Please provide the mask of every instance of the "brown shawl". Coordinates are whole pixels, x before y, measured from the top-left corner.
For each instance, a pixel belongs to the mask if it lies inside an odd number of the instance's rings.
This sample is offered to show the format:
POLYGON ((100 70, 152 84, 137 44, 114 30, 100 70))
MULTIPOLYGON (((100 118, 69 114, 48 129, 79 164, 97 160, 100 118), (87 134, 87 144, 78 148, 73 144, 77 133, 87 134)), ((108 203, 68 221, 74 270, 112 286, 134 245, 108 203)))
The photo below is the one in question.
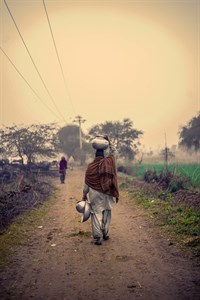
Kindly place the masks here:
POLYGON ((117 176, 115 161, 115 159, 113 155, 104 158, 102 157, 96 157, 93 162, 88 165, 85 176, 85 183, 90 187, 98 191, 109 195, 114 197, 118 199, 119 197, 118 187, 117 176))

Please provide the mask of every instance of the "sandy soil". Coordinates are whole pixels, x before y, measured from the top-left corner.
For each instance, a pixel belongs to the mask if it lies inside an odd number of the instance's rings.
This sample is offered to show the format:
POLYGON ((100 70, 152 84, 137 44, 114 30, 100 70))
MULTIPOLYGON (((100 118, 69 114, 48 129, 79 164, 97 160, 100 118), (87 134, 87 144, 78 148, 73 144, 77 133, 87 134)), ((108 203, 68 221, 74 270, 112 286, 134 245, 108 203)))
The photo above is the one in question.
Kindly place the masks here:
POLYGON ((120 202, 113 208, 110 230, 110 240, 106 241, 99 247, 92 242, 90 220, 84 223, 80 223, 81 215, 75 210, 75 205, 82 195, 82 188, 84 177, 84 171, 80 170, 68 171, 68 177, 65 185, 61 185, 57 179, 58 192, 55 197, 55 203, 51 208, 47 219, 37 225, 35 231, 25 245, 19 249, 12 259, 12 263, 8 269, 1 273, 1 290, 0 295, 1 299, 67 300, 100 300, 159 299, 157 300, 174 299, 199 299, 200 291, 200 285, 199 268, 194 261, 184 256, 175 244, 171 243, 159 229, 154 227, 153 222, 146 218, 142 210, 129 204, 125 195, 120 198, 120 202))

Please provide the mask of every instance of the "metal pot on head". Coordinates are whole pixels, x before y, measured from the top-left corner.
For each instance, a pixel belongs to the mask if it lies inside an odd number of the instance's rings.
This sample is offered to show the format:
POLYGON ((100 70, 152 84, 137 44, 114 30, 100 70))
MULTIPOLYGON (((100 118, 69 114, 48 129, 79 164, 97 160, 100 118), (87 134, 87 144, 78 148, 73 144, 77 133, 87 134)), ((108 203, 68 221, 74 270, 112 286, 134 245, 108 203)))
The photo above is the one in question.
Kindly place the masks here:
POLYGON ((99 150, 97 149, 106 150, 108 148, 109 144, 108 140, 107 140, 102 136, 96 136, 92 141, 92 145, 94 149, 99 150))

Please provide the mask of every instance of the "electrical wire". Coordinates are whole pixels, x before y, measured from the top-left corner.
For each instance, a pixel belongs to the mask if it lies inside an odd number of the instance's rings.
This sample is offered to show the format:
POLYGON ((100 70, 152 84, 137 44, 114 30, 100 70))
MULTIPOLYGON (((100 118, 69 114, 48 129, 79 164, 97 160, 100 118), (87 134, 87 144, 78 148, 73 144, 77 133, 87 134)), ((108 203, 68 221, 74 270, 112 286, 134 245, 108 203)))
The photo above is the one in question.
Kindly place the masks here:
POLYGON ((26 49, 33 64, 46 90, 56 110, 63 120, 64 121, 66 121, 64 117, 59 110, 56 104, 47 87, 37 67, 29 50, 21 33, 19 29, 11 12, 6 2, 6 0, 4 0, 4 2, 11 17, 18 32, 26 49))
POLYGON ((9 61, 11 64, 22 78, 26 83, 32 91, 36 96, 42 103, 54 116, 61 121, 60 117, 59 117, 54 113, 56 112, 52 110, 38 94, 32 87, 29 83, 25 78, 23 75, 12 61, 6 53, 2 48, 0 45, 0 49, 9 61))
POLYGON ((60 67, 64 83, 66 92, 68 96, 74 113, 75 113, 74 107, 72 102, 70 93, 68 87, 64 73, 61 62, 58 51, 55 40, 52 28, 48 14, 47 8, 46 7, 45 2, 46 1, 42 0, 43 2, 44 8, 48 22, 49 27, 51 34, 53 42, 57 57, 60 67))

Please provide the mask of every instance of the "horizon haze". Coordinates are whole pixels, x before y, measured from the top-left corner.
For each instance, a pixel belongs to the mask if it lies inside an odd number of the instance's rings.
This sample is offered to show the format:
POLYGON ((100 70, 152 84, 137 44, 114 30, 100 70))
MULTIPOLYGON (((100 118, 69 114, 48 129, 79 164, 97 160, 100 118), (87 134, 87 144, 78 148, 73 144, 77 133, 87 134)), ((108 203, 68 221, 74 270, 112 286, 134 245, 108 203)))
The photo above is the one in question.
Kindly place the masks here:
POLYGON ((48 0, 42 1, 0 0, 0 39, 1 43, 0 60, 0 80, 1 84, 0 103, 0 125, 43 123, 57 122, 61 126, 72 124, 75 117, 79 115, 86 120, 82 127, 85 132, 94 125, 110 121, 121 121, 125 118, 132 119, 135 128, 144 132, 141 142, 146 148, 156 148, 165 146, 165 133, 168 146, 178 143, 178 133, 180 126, 184 125, 200 111, 200 58, 200 1, 193 0, 179 1, 125 1, 88 1, 48 0))

